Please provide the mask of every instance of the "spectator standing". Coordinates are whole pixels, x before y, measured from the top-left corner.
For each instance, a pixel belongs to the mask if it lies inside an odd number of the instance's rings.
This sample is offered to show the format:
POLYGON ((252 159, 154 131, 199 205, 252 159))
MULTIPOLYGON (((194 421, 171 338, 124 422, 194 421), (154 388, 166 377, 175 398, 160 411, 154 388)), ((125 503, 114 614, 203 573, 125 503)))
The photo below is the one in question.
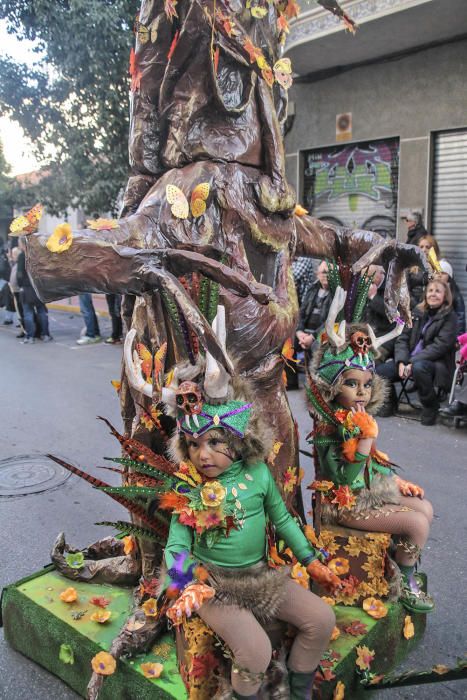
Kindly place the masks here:
POLYGON ((7 246, 2 244, 0 240, 0 307, 5 307, 5 317, 2 325, 11 325, 14 321, 14 312, 15 310, 13 298, 9 287, 10 269, 10 264, 8 259, 7 246))
POLYGON ((20 297, 22 303, 26 336, 22 342, 24 344, 31 344, 35 343, 37 334, 43 342, 50 342, 52 338, 49 332, 48 310, 44 303, 39 299, 33 287, 28 273, 26 267, 26 262, 24 249, 24 245, 20 238, 20 252, 18 256, 17 269, 17 282, 20 288, 20 297))
POLYGON ((292 269, 297 295, 299 308, 301 306, 308 292, 314 281, 313 260, 308 257, 299 257, 292 261, 292 269))
POLYGON ((415 308, 413 315, 413 328, 406 328, 396 341, 394 359, 377 366, 376 372, 391 381, 391 394, 389 400, 380 411, 380 415, 388 416, 394 413, 396 398, 393 382, 413 378, 422 406, 421 425, 434 425, 439 409, 439 400, 435 388, 449 391, 455 367, 455 353, 457 318, 452 308, 452 298, 449 286, 438 278, 429 283, 426 289, 424 302, 415 308))
POLYGON ((466 328, 465 302, 457 284, 453 276, 453 270, 451 265, 447 260, 443 259, 439 261, 442 272, 438 274, 440 278, 450 286, 453 301, 453 309, 457 317, 457 333, 459 336, 465 334, 466 328))
POLYGON ((112 329, 111 336, 105 340, 105 344, 118 344, 122 342, 123 326, 121 315, 121 294, 107 294, 105 295, 108 307, 110 317, 111 317, 112 329))
POLYGON ((79 295, 79 300, 80 310, 83 316, 85 324, 85 334, 76 341, 78 345, 84 345, 93 344, 101 342, 100 331, 96 313, 94 307, 91 293, 84 293, 79 295))
POLYGON ((17 276, 18 259, 20 252, 19 247, 14 247, 11 251, 10 257, 11 269, 9 283, 10 289, 13 296, 15 308, 17 313, 20 325, 20 330, 16 337, 19 338, 24 338, 26 334, 25 329, 24 317, 20 291, 20 287, 18 283, 17 276))
POLYGON ((422 217, 419 212, 411 211, 405 218, 406 225, 408 230, 407 237, 407 243, 414 245, 419 245, 419 241, 421 237, 427 234, 427 231, 423 225, 422 221, 422 217))

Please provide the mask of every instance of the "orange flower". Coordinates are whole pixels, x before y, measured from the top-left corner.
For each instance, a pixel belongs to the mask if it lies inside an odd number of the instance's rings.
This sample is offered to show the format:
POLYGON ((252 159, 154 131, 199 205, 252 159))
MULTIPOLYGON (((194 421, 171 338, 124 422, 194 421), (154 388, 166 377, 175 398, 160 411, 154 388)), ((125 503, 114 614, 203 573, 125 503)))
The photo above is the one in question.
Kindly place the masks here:
POLYGON ((406 640, 407 640, 411 639, 414 635, 415 634, 414 625, 413 623, 410 615, 406 615, 404 621, 403 635, 406 640))
POLYGON ((291 573, 292 579, 297 583, 306 589, 309 589, 309 576, 305 567, 303 567, 300 563, 296 563, 292 568, 291 573))
POLYGON ((92 659, 91 662, 92 668, 94 672, 100 675, 111 675, 115 672, 116 668, 116 661, 112 655, 104 651, 97 653, 92 659))
POLYGON ((225 499, 227 493, 225 487, 219 482, 215 481, 211 481, 204 485, 200 493, 202 503, 209 508, 217 508, 225 499))
POLYGON ((322 492, 326 492, 330 490, 334 487, 334 483, 332 481, 320 480, 319 481, 315 480, 307 487, 308 489, 317 491, 322 492))
POLYGON ((110 619, 111 615, 111 611, 103 610, 99 610, 92 614, 90 617, 91 620, 100 624, 104 624, 105 623, 110 619))
POLYGON ((179 494, 173 491, 171 491, 161 495, 159 498, 159 504, 160 508, 164 509, 171 510, 178 513, 187 507, 189 501, 187 497, 179 494))
POLYGON ((370 650, 367 646, 356 646, 357 657, 356 664, 361 670, 366 670, 370 668, 371 664, 375 657, 375 653, 374 650, 370 650))
POLYGON ((128 555, 132 553, 136 548, 136 544, 135 539, 131 536, 124 536, 122 542, 123 540, 124 546, 124 551, 125 555, 128 555))
POLYGON ((340 486, 338 489, 334 489, 334 493, 335 497, 331 502, 337 504, 339 509, 346 509, 350 510, 352 508, 356 501, 355 497, 349 487, 347 486, 340 486))
POLYGON ((341 633, 338 627, 336 626, 335 626, 332 632, 332 634, 330 640, 331 642, 336 640, 340 635, 341 633))
POLYGON ((328 562, 328 567, 334 574, 338 575, 344 575, 348 573, 349 569, 349 561, 343 557, 339 557, 333 559, 328 562))
POLYGON ((345 686, 343 682, 339 681, 338 682, 334 690, 333 696, 333 700, 344 700, 345 694, 345 686))
POLYGON ((150 598, 141 606, 144 612, 146 617, 157 617, 158 613, 157 603, 156 599, 152 598, 150 598))
POLYGON ((140 665, 140 669, 143 671, 143 675, 147 678, 159 678, 162 673, 164 667, 163 664, 154 662, 147 662, 140 665))
POLYGON ((67 223, 62 223, 55 227, 54 231, 46 242, 46 246, 49 251, 53 253, 61 253, 69 249, 72 244, 73 238, 71 226, 67 223))
POLYGON ((65 590, 61 592, 59 596, 62 601, 67 603, 71 603, 77 601, 78 599, 78 595, 76 589, 72 587, 70 587, 65 590))
POLYGON ((378 599, 373 597, 364 599, 362 606, 366 613, 375 619, 380 619, 384 617, 388 614, 388 610, 384 603, 378 599))

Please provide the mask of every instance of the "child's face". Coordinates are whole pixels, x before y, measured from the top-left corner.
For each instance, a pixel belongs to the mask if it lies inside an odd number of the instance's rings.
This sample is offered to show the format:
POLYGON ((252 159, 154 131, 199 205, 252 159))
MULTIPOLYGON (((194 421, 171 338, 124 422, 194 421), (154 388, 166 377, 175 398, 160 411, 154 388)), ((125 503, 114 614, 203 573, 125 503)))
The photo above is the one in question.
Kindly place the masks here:
POLYGON ((197 438, 187 436, 187 441, 188 451, 190 459, 200 473, 209 478, 215 478, 227 470, 234 461, 234 457, 230 452, 222 430, 212 430, 197 438))
POLYGON ((351 369, 347 371, 343 374, 343 384, 340 392, 336 398, 337 402, 344 408, 350 409, 353 408, 357 409, 360 407, 365 408, 370 401, 372 392, 373 376, 371 372, 351 369))

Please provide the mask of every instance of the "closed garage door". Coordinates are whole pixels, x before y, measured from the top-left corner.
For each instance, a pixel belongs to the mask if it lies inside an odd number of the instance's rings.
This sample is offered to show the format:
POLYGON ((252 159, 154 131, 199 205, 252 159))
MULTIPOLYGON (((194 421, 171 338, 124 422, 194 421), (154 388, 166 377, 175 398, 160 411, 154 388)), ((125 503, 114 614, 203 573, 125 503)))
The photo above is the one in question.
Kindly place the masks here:
POLYGON ((457 131, 443 132, 435 135, 434 148, 433 194, 432 205, 432 230, 438 240, 442 255, 450 262, 453 267, 455 279, 467 302, 467 274, 466 270, 467 260, 467 129, 457 131))

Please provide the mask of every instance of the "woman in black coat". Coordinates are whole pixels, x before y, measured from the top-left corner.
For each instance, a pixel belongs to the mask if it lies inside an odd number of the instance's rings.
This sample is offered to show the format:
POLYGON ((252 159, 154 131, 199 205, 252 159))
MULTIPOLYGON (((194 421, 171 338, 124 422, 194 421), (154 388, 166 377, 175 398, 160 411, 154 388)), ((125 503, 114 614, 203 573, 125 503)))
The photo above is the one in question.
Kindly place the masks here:
MULTIPOLYGON (((413 378, 422 406, 422 425, 434 425, 440 407, 436 389, 449 390, 455 367, 455 350, 457 330, 457 317, 452 308, 452 297, 449 285, 438 278, 428 283, 423 303, 416 307, 413 314, 413 328, 406 328, 396 342, 394 360, 378 366, 376 372, 393 382, 413 378)), ((390 415, 395 406, 395 392, 392 384, 390 402, 385 408, 384 415, 390 415)))

